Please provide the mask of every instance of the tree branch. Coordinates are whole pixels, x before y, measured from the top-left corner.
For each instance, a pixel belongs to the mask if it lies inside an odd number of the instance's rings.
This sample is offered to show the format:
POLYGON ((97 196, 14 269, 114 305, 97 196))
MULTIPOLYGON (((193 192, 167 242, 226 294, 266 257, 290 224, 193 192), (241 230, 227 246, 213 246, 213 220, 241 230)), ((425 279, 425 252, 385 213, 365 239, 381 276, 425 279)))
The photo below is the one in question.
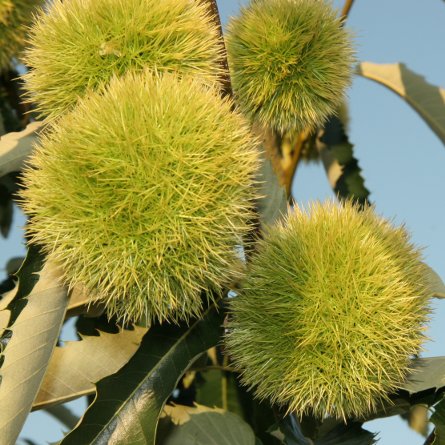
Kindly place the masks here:
POLYGON ((353 5, 354 1, 355 0, 346 0, 341 13, 341 18, 343 22, 345 22, 353 5))

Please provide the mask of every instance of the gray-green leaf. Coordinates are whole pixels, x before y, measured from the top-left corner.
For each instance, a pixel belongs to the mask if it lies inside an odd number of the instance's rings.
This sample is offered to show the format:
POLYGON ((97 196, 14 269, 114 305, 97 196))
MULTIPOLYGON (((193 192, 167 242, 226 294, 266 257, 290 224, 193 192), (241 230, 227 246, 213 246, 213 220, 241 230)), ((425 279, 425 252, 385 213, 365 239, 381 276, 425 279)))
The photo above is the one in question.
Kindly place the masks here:
POLYGON ((367 62, 361 62, 357 69, 357 74, 380 83, 394 92, 404 99, 425 121, 445 145, 445 89, 439 87, 428 83, 424 78, 407 68, 403 63, 387 64, 378 64, 367 62))
POLYGON ((2 445, 13 445, 31 408, 34 399, 41 383, 56 342, 64 317, 68 301, 67 290, 62 286, 58 269, 51 263, 42 264, 42 259, 36 252, 30 251, 26 260, 18 274, 19 278, 19 285, 16 293, 6 308, 2 312, 2 324, 4 328, 1 338, 0 399, 0 435, 2 445))

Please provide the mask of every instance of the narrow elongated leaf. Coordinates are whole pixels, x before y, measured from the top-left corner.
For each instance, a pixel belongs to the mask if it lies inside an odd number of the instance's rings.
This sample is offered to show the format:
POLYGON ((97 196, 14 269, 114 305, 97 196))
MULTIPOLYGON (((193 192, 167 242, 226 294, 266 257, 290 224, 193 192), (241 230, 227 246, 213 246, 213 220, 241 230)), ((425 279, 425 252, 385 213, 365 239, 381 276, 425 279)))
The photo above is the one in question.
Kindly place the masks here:
POLYGON ((260 220, 262 224, 272 224, 277 220, 287 213, 287 199, 285 189, 279 183, 278 178, 273 169, 272 163, 263 152, 263 160, 258 180, 259 182, 259 195, 261 196, 257 204, 260 220))
POLYGON ((135 327, 131 330, 122 330, 116 334, 101 332, 99 336, 85 336, 79 341, 66 342, 64 346, 56 348, 53 354, 39 392, 33 405, 33 409, 40 409, 58 403, 63 403, 82 396, 94 393, 96 388, 94 383, 116 372, 125 365, 137 350, 141 342, 143 335, 147 332, 147 328, 135 327))
POLYGON ((33 122, 26 127, 23 131, 9 133, 0 137, 0 177, 12 172, 21 170, 26 159, 27 159, 31 152, 33 144, 36 141, 38 130, 44 126, 41 122, 33 122))
POLYGON ((376 434, 362 428, 362 423, 351 422, 347 424, 340 424, 324 436, 316 440, 315 445, 372 445, 376 443, 376 434))
POLYGON ((445 285, 441 278, 431 267, 424 263, 427 273, 429 285, 429 291, 432 297, 439 298, 445 298, 445 285))
POLYGON ((250 426, 235 414, 228 412, 217 412, 209 410, 209 411, 195 414, 191 414, 190 419, 182 425, 176 427, 168 437, 160 441, 159 445, 255 445, 255 436, 250 426))
POLYGON ((369 192, 365 185, 358 162, 353 153, 353 146, 349 141, 339 117, 333 116, 329 120, 318 134, 315 142, 316 146, 324 165, 328 179, 332 188, 338 197, 343 200, 350 199, 363 206, 369 203, 369 192))
POLYGON ((435 425, 434 436, 435 436, 434 445, 445 445, 445 400, 443 400, 435 406, 435 410, 433 414, 429 420, 435 425))
POLYGON ((66 289, 60 284, 60 277, 58 269, 51 263, 42 264, 42 260, 39 254, 31 250, 19 273, 19 285, 15 296, 4 311, 10 312, 8 324, 1 337, 2 351, 0 374, 0 435, 3 445, 13 445, 31 408, 34 399, 41 383, 60 331, 68 301, 66 289))
POLYGON ((402 385, 401 389, 411 394, 417 393, 428 390, 436 391, 441 388, 445 387, 445 357, 432 357, 430 358, 419 358, 413 361, 413 371, 409 376, 406 382, 402 385))
POLYGON ((96 400, 85 414, 79 426, 68 435, 61 443, 65 445, 76 445, 80 443, 97 444, 142 445, 154 445, 158 420, 166 400, 173 391, 182 375, 199 356, 219 341, 223 314, 218 312, 212 307, 206 311, 203 319, 194 322, 190 327, 167 326, 158 326, 151 328, 144 338, 139 349, 130 361, 117 373, 104 379, 98 383, 96 400))
POLYGON ((369 62, 362 62, 358 67, 357 74, 377 82, 390 89, 401 97, 420 115, 445 145, 445 89, 430 84, 421 76, 412 71, 402 63, 388 64, 377 64, 369 62))

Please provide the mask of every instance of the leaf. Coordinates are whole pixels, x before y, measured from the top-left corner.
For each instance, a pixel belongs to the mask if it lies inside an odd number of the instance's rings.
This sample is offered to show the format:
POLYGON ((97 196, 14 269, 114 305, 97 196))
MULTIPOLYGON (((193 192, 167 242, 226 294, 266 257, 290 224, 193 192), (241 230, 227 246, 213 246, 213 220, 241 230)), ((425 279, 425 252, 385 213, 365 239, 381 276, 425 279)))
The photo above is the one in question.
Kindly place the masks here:
POLYGON ((347 424, 341 423, 325 435, 315 441, 315 445, 372 445, 376 443, 376 434, 362 428, 362 424, 357 422, 351 422, 347 424))
POLYGON ((80 443, 97 444, 106 443, 124 445, 154 445, 155 441, 158 418, 167 399, 175 388, 182 375, 199 356, 218 342, 220 338, 223 316, 213 306, 206 311, 203 319, 195 321, 190 327, 165 325, 152 327, 144 337, 140 347, 131 360, 117 373, 104 379, 97 384, 97 397, 85 414, 81 422, 61 443, 65 445, 76 445, 80 443))
POLYGON ((11 196, 9 192, 5 186, 1 182, 1 177, 0 180, 0 234, 5 238, 7 237, 10 231, 11 226, 13 218, 13 204, 11 196))
POLYGON ((341 200, 351 199, 359 204, 363 206, 369 204, 369 190, 365 187, 358 162, 353 153, 353 146, 349 141, 339 117, 333 116, 318 133, 316 140, 316 146, 324 165, 331 187, 341 200))
POLYGON ((234 413, 242 415, 242 411, 238 400, 235 376, 230 372, 211 369, 201 373, 200 376, 200 381, 196 381, 196 395, 195 399, 197 403, 206 406, 223 408, 223 391, 226 391, 224 396, 227 402, 227 410, 234 413), (223 384, 223 378, 226 377, 226 385, 223 384))
POLYGON ((64 317, 68 301, 66 289, 60 284, 60 277, 59 270, 50 262, 43 264, 42 257, 31 248, 27 258, 18 274, 19 283, 16 295, 4 311, 10 313, 8 324, 1 337, 1 343, 3 347, 0 363, 0 435, 3 444, 14 444, 33 402, 41 383, 51 355, 55 346, 64 317))
POLYGON ((286 416, 280 421, 278 426, 281 436, 274 432, 275 437, 281 437, 284 445, 313 445, 314 443, 312 440, 306 437, 303 432, 299 421, 292 414, 286 416))
POLYGON ((436 391, 445 386, 445 357, 432 357, 430 358, 420 358, 413 360, 412 366, 413 370, 408 377, 406 382, 401 386, 401 390, 408 392, 409 394, 413 394, 428 390, 432 390, 436 391))
POLYGON ((189 406, 174 404, 172 405, 165 405, 165 406, 162 412, 161 417, 167 420, 175 425, 181 425, 189 421, 190 421, 192 415, 208 412, 224 413, 227 411, 217 408, 213 408, 200 404, 196 404, 193 406, 189 406))
POLYGON ((69 293, 70 298, 67 310, 67 318, 83 314, 87 314, 92 317, 101 315, 104 311, 105 307, 104 303, 99 301, 95 301, 93 297, 92 299, 89 294, 82 285, 75 285, 69 293))
POLYGON ((256 436, 266 444, 269 445, 278 445, 282 443, 281 441, 275 438, 270 433, 270 429, 275 425, 276 418, 269 402, 267 401, 260 401, 254 398, 252 392, 247 390, 246 386, 242 386, 238 383, 236 387, 239 402, 242 410, 243 418, 252 428, 256 436))
POLYGON ((275 173, 271 161, 266 156, 264 152, 262 152, 263 158, 258 180, 259 182, 259 195, 261 196, 257 203, 258 212, 260 216, 261 223, 268 225, 272 224, 287 213, 287 199, 285 189, 281 186, 275 173))
POLYGON ((380 83, 394 92, 404 99, 425 121, 445 145, 445 90, 437 86, 430 84, 421 76, 407 68, 403 63, 387 64, 377 64, 369 62, 362 62, 358 67, 357 74, 380 83))
POLYGON ((261 143, 261 167, 257 178, 258 182, 258 195, 261 197, 256 201, 260 222, 263 225, 273 224, 279 218, 287 213, 287 198, 283 180, 285 179, 278 176, 282 174, 281 163, 281 159, 278 153, 278 148, 281 142, 281 139, 276 132, 268 128, 263 127, 257 123, 252 126, 252 131, 261 143))
POLYGON ((21 170, 25 161, 31 153, 32 147, 37 138, 37 134, 39 129, 43 128, 43 122, 34 122, 27 125, 27 126, 22 132, 12 132, 0 137, 0 177, 12 172, 21 170))
POLYGON ((209 410, 206 412, 202 412, 194 414, 190 414, 190 419, 181 425, 174 428, 172 433, 166 439, 162 440, 159 445, 255 445, 255 437, 251 427, 237 415, 229 412, 220 412, 209 410))
POLYGON ((445 445, 445 399, 440 402, 434 407, 435 410, 433 414, 430 418, 430 422, 434 423, 435 426, 434 435, 435 436, 434 445, 445 445))
POLYGON ((63 347, 56 347, 50 362, 39 392, 33 405, 33 409, 39 409, 59 403, 64 403, 84 395, 95 393, 95 383, 109 375, 113 374, 125 365, 137 350, 147 329, 135 326, 132 330, 126 329, 114 334, 99 331, 100 336, 85 336, 79 341, 66 342, 63 347))
POLYGON ((410 428, 425 437, 428 435, 429 409, 427 404, 416 404, 411 406, 407 413, 403 414, 401 417, 406 420, 410 428))
POLYGON ((440 276, 429 266, 425 263, 423 263, 426 270, 427 277, 429 285, 429 291, 432 297, 441 298, 445 298, 445 285, 440 276))

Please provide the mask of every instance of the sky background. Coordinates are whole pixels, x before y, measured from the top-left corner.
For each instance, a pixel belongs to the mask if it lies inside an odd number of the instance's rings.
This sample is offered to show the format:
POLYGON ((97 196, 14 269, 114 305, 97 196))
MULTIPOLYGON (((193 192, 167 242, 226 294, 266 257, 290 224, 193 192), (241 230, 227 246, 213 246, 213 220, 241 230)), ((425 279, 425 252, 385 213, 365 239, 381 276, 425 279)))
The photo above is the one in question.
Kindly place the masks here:
MULTIPOLYGON (((349 139, 355 146, 355 154, 360 163, 367 188, 371 191, 371 199, 380 214, 406 225, 417 245, 424 247, 425 260, 441 277, 445 279, 445 218, 444 197, 445 147, 421 119, 402 99, 374 82, 356 77, 349 92, 349 108, 350 112, 349 139)), ((441 0, 355 0, 347 25, 355 34, 358 60, 382 63, 404 62, 409 68, 422 75, 432 84, 445 86, 445 3, 441 0)), ((315 199, 323 200, 333 196, 322 166, 301 164, 297 172, 293 192, 297 202, 303 204, 315 199)), ((421 445, 425 440, 411 429, 398 417, 366 423, 365 428, 378 433, 379 445, 421 445)), ((41 445, 58 440, 62 437, 63 427, 44 412, 36 412, 31 415, 20 437, 26 437, 41 445)), ((435 300, 433 319, 428 333, 431 339, 425 346, 424 356, 445 356, 445 332, 443 320, 445 316, 445 301, 435 300)), ((22 241, 21 228, 24 224, 23 216, 16 212, 13 231, 8 239, 0 239, 0 269, 11 256, 23 255, 25 251, 22 241)), ((223 23, 227 22, 229 16, 234 15, 246 1, 220 0, 219 5, 223 23)), ((80 414, 86 403, 82 400, 73 402, 68 406, 80 414)), ((71 329, 64 329, 63 340, 72 339, 71 329)), ((334 6, 341 9, 344 1, 336 0, 334 6)))

